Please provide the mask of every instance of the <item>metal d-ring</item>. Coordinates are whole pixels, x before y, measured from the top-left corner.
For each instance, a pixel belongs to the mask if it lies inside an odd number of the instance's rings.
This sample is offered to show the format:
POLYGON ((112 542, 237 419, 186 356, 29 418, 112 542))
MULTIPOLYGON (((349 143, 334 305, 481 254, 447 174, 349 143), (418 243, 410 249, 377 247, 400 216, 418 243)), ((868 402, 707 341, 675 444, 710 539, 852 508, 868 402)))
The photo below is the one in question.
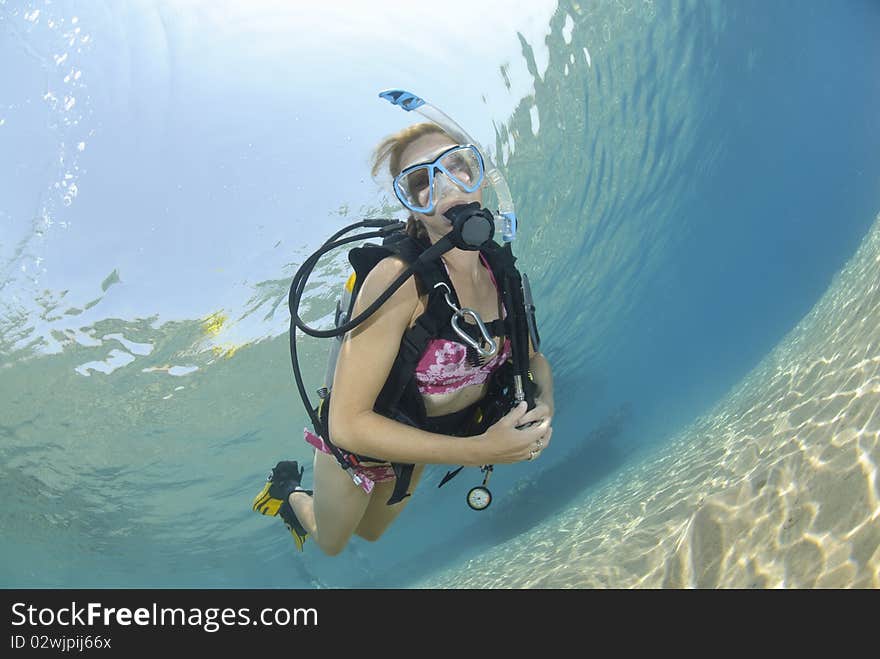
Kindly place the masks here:
POLYGON ((434 287, 435 289, 442 286, 445 290, 444 295, 447 303, 454 312, 451 322, 453 329, 460 338, 477 352, 484 359, 494 357, 498 351, 498 347, 483 321, 477 312, 469 308, 458 308, 451 298, 451 291, 448 285, 444 282, 438 282, 434 287), (485 343, 492 347, 488 348, 483 348, 481 344, 466 333, 458 324, 460 318, 469 317, 473 319, 479 330, 485 343))

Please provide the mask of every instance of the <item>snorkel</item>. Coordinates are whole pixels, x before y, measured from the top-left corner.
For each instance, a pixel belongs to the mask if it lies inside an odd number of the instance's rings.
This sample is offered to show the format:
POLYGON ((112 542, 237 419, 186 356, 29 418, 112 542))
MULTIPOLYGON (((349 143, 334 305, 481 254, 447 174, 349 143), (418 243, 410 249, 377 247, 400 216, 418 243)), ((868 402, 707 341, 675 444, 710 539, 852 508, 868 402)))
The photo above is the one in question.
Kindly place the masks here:
POLYGON ((508 243, 515 239, 517 230, 517 220, 513 201, 507 182, 486 150, 457 123, 445 113, 412 93, 397 89, 380 92, 379 97, 384 99, 408 112, 415 111, 444 130, 452 138, 462 144, 474 144, 479 150, 485 163, 485 174, 494 188, 500 205, 495 216, 501 227, 503 242, 508 243))

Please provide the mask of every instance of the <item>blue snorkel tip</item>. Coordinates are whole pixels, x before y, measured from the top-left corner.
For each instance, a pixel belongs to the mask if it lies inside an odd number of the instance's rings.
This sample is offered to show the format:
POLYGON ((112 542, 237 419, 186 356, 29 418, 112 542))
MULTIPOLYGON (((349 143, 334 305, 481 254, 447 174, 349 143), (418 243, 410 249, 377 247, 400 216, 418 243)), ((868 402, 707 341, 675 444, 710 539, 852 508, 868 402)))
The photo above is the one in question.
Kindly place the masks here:
POLYGON ((416 95, 404 90, 393 89, 384 91, 379 93, 379 97, 384 99, 400 107, 406 111, 411 111, 425 105, 425 101, 416 95))

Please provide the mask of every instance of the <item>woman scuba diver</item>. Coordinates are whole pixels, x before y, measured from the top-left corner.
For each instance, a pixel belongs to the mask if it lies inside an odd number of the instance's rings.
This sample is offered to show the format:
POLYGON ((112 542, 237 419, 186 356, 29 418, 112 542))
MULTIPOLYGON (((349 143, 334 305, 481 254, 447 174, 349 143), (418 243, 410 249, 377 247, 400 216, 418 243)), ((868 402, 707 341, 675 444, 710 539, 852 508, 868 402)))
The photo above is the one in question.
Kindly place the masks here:
MULTIPOLYGON (((513 270, 513 260, 496 257, 502 250, 490 240, 491 232, 481 246, 446 247, 443 255, 417 270, 366 319, 344 335, 336 361, 330 393, 324 392, 315 432, 305 431, 306 441, 315 447, 312 490, 302 488, 303 468, 295 461, 280 461, 252 505, 258 513, 281 516, 300 550, 309 535, 328 556, 340 553, 354 534, 371 542, 379 538, 402 511, 418 483, 426 464, 479 466, 488 474, 492 466, 536 459, 548 446, 552 437, 553 385, 550 364, 536 348, 536 332, 526 333, 531 408, 510 395, 512 331, 503 329, 510 312, 503 302, 500 277, 513 270), (409 362, 402 362, 408 349, 409 362)), ((437 123, 418 123, 384 139, 374 153, 373 177, 387 164, 397 198, 410 212, 405 232, 392 250, 384 251, 359 284, 350 317, 354 319, 397 283, 421 254, 440 244, 455 222, 493 215, 481 207, 485 175, 483 156, 474 144, 463 144, 437 123)))

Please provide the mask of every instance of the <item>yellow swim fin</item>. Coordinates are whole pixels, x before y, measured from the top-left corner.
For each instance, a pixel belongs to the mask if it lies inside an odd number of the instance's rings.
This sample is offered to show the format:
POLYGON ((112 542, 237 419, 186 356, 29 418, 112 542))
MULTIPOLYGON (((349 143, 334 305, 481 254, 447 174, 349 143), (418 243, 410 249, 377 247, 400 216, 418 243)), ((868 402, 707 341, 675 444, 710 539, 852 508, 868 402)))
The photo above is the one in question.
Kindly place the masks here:
POLYGON ((252 505, 253 510, 264 515, 277 516, 279 514, 293 537, 298 550, 302 551, 304 543, 308 535, 307 531, 301 525, 289 503, 289 495, 296 490, 301 491, 309 495, 314 493, 310 490, 304 490, 300 485, 304 469, 300 467, 296 461, 281 461, 271 470, 263 487, 254 499, 252 505))

